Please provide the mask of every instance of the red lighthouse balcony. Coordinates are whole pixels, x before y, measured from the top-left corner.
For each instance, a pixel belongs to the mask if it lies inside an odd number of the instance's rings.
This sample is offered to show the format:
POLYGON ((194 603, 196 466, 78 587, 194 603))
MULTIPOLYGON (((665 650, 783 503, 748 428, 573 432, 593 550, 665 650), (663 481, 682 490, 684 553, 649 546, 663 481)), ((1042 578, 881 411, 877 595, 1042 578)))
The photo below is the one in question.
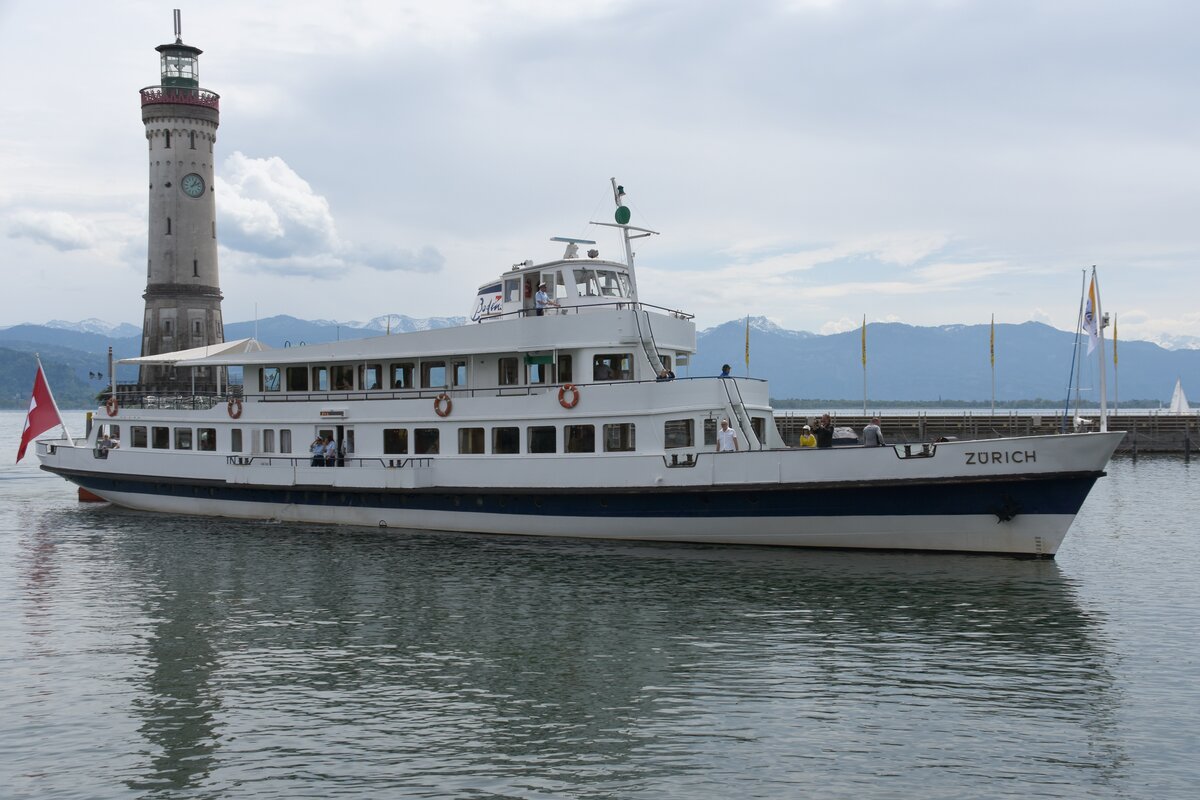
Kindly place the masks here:
POLYGON ((142 106, 161 104, 178 104, 200 106, 213 109, 219 111, 219 94, 204 89, 188 87, 156 86, 150 86, 140 90, 142 106))

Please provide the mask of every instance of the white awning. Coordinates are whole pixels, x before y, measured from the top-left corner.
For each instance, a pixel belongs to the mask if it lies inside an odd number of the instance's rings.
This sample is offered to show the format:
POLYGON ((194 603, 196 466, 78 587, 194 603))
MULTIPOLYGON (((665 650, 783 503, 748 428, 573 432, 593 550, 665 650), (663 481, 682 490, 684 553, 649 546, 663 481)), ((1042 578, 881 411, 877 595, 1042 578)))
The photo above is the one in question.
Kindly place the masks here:
POLYGON ((258 352, 271 349, 251 337, 239 340, 155 355, 121 359, 118 363, 125 364, 174 365, 183 362, 201 362, 194 365, 202 365, 204 359, 219 356, 258 352))

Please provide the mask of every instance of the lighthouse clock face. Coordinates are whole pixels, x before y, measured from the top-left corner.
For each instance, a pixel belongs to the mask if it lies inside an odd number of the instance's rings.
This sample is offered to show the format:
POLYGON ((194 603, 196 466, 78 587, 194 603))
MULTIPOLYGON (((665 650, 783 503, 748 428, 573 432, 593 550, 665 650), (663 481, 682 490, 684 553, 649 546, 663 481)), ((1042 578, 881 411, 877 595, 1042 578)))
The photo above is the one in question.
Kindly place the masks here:
POLYGON ((183 177, 181 183, 181 187, 184 193, 193 198, 198 198, 204 193, 205 185, 203 178, 197 174, 192 173, 183 177))

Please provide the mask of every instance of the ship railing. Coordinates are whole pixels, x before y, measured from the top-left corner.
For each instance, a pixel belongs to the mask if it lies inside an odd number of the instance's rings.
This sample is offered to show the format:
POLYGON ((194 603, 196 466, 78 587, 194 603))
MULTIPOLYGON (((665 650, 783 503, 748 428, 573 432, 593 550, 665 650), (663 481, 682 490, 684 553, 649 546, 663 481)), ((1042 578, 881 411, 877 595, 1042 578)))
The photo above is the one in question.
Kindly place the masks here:
POLYGON ((227 464, 231 466, 259 466, 295 468, 300 467, 329 468, 390 469, 419 469, 432 467, 434 459, 428 456, 362 457, 338 457, 332 465, 322 458, 322 463, 315 463, 313 456, 295 456, 268 454, 245 455, 241 454, 233 454, 226 457, 227 464))
MULTIPOLYGON (((572 313, 579 313, 602 308, 614 308, 618 310, 628 309, 638 311, 649 309, 661 311, 675 318, 683 320, 693 320, 694 315, 683 311, 627 299, 624 300, 598 303, 589 303, 571 304, 561 303, 557 306, 545 309, 545 316, 566 315, 572 313)), ((536 315, 536 309, 530 308, 524 308, 513 311, 481 314, 475 323, 489 322, 510 317, 532 317, 536 315)))

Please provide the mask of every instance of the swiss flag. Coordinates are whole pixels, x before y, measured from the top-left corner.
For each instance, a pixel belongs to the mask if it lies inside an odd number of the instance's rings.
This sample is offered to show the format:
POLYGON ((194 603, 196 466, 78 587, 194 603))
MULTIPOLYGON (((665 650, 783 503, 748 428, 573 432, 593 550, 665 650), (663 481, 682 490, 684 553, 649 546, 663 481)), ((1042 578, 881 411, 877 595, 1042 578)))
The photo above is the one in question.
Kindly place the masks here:
POLYGON ((28 445, 37 436, 56 425, 61 425, 62 421, 45 378, 40 362, 39 361, 29 408, 16 461, 19 462, 24 456, 28 445))

